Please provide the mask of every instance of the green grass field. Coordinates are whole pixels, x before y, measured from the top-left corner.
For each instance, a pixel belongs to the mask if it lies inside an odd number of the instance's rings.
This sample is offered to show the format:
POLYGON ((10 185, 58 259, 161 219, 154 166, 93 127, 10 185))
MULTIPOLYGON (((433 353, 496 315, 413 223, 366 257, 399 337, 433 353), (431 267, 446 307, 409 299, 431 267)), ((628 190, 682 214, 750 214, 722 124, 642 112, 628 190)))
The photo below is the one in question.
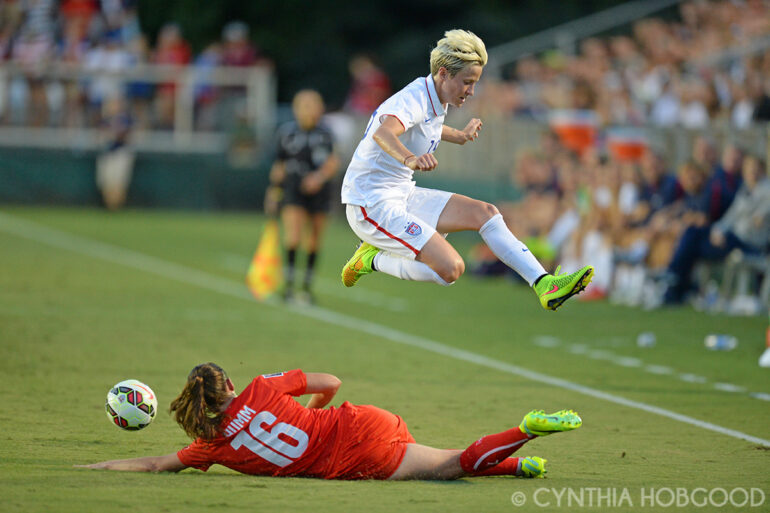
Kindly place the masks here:
MULTIPOLYGON (((348 291, 338 283, 338 271, 357 241, 343 222, 331 223, 317 281, 318 308, 255 303, 243 286, 243 277, 265 219, 255 215, 133 211, 110 214, 98 210, 0 208, 0 426, 0 511, 373 511, 513 511, 764 510, 770 508, 770 446, 770 378, 770 370, 756 366, 763 347, 767 318, 733 318, 696 313, 688 308, 649 312, 601 303, 569 302, 557 313, 543 311, 530 289, 503 279, 479 280, 467 275, 449 289, 373 274, 348 291), (530 408, 575 408, 585 420, 580 430, 533 441, 518 453, 548 458, 548 479, 475 478, 451 482, 335 482, 243 476, 216 465, 206 474, 190 469, 174 476, 78 470, 71 465, 106 459, 170 453, 186 445, 188 439, 164 411, 183 385, 190 367, 207 360, 220 363, 240 387, 258 374, 295 368, 336 374, 344 383, 335 401, 378 405, 402 415, 419 443, 461 449, 480 436, 516 425, 530 408), (130 377, 149 383, 160 397, 161 411, 151 426, 140 432, 122 432, 108 421, 103 406, 108 387, 130 377), (758 488, 768 496, 760 508, 664 507, 641 495, 662 489, 758 488), (741 343, 732 353, 705 350, 704 335, 716 332, 734 334, 741 343), (557 503, 555 492, 584 490, 584 507, 557 503), (658 337, 655 348, 638 348, 635 337, 650 330, 658 337), (589 489, 614 490, 617 500, 588 501, 589 489), (512 493, 522 491, 527 507, 513 506, 512 493), (697 419, 720 427, 722 433, 693 424, 697 419), (624 488, 632 502, 618 504, 624 488)), ((450 239, 465 251, 476 236, 464 235, 450 239)))

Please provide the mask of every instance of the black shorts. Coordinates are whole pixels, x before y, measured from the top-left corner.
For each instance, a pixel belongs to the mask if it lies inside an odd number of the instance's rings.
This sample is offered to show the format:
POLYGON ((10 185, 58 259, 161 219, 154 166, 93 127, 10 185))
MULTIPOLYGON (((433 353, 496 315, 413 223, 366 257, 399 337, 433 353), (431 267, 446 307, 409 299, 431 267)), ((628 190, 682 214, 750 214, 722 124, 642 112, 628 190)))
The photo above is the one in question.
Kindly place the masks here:
POLYGON ((300 187, 299 180, 290 180, 285 181, 282 204, 287 205, 298 206, 304 209, 309 213, 326 213, 330 211, 331 207, 332 185, 330 182, 326 182, 316 194, 308 195, 301 192, 300 187))

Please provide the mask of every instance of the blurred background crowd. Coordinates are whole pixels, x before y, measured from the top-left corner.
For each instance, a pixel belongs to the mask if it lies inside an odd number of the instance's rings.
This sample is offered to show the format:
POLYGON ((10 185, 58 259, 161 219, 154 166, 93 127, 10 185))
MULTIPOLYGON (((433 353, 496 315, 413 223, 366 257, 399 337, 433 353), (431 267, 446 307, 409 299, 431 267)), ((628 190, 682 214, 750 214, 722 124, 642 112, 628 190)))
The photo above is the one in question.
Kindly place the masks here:
MULTIPOLYGON (((96 130, 96 183, 108 208, 161 202, 148 177, 166 175, 173 162, 156 163, 153 156, 165 152, 191 156, 180 168, 195 162, 204 173, 204 152, 213 155, 212 175, 241 167, 266 176, 274 154, 271 137, 277 125, 292 118, 288 102, 300 88, 318 89, 330 108, 324 120, 334 133, 342 165, 360 137, 360 127, 383 100, 417 74, 427 74, 427 52, 443 31, 458 25, 475 31, 486 39, 492 59, 475 97, 458 116, 480 116, 485 122, 484 141, 462 149, 468 160, 457 159, 443 147, 439 150, 442 177, 467 176, 468 165, 483 168, 473 174, 473 187, 488 181, 509 225, 548 266, 594 264, 598 274, 586 297, 652 307, 694 300, 698 306, 736 313, 758 313, 770 300, 770 193, 766 174, 770 113, 770 0, 701 0, 674 2, 657 15, 631 20, 605 32, 576 40, 573 52, 557 45, 504 62, 495 61, 495 47, 544 23, 544 28, 623 1, 564 2, 545 20, 530 20, 527 1, 515 9, 484 1, 464 16, 437 18, 429 3, 410 3, 415 18, 404 23, 386 6, 355 7, 335 1, 337 30, 321 5, 307 5, 300 13, 292 3, 270 6, 226 1, 219 7, 179 1, 166 6, 141 0, 0 0, 0 163, 20 158, 17 169, 0 170, 0 184, 13 183, 18 192, 0 185, 0 200, 40 202, 40 182, 23 189, 20 172, 29 166, 16 147, 67 144, 73 129, 96 130), (295 28, 298 19, 318 21, 301 34, 295 28), (145 180, 141 189, 131 189, 132 173, 145 180), (364 31, 361 20, 374 22, 364 31), (417 30, 430 20, 430 30, 417 30)), ((478 275, 498 275, 505 268, 480 244, 469 258, 478 275)), ((246 202, 229 202, 218 190, 215 205, 235 208, 260 206, 264 191, 253 191, 246 202)), ((215 177, 203 180, 212 189, 227 186, 243 195, 245 179, 238 175, 230 185, 215 177)), ((67 202, 58 191, 48 196, 67 202)), ((459 180, 451 191, 464 192, 459 180)))
POLYGON ((126 79, 124 75, 144 65, 192 66, 191 72, 197 77, 194 93, 195 102, 202 112, 198 115, 197 124, 205 129, 212 126, 211 116, 206 110, 222 92, 207 84, 206 75, 214 68, 222 66, 245 67, 271 64, 249 39, 249 26, 234 20, 223 27, 220 39, 210 42, 195 56, 179 24, 170 21, 160 28, 152 45, 140 25, 136 2, 131 0, 1 0, 0 5, 0 61, 22 71, 0 84, 0 121, 14 125, 81 127, 98 124, 100 110, 105 103, 115 100, 125 101, 140 128, 172 128, 176 91, 174 82, 147 81, 126 79), (51 77, 45 72, 53 66, 62 67, 62 76, 51 77), (66 73, 67 69, 84 71, 92 75, 80 76, 66 73))
MULTIPOLYGON (((544 132, 539 148, 518 154, 511 178, 523 192, 520 200, 501 204, 500 209, 513 232, 523 238, 534 253, 551 268, 561 263, 568 270, 592 263, 596 268, 595 281, 581 300, 609 299, 622 304, 656 307, 692 299, 698 307, 738 314, 761 313, 768 294, 766 277, 770 239, 770 182, 767 178, 764 157, 746 152, 732 142, 718 148, 712 138, 697 136, 690 158, 673 170, 655 150, 646 148, 637 160, 619 159, 591 148, 580 155, 566 147, 555 132, 544 132)), ((481 244, 473 252, 474 271, 480 275, 512 274, 481 244)))
POLYGON ((591 37, 579 42, 579 52, 573 56, 554 50, 539 56, 524 57, 504 70, 504 80, 487 84, 477 105, 479 112, 489 115, 507 115, 547 121, 551 109, 589 109, 596 112, 601 124, 619 124, 667 126, 677 125, 690 129, 703 129, 714 123, 729 123, 740 129, 749 127, 753 121, 770 121, 770 52, 765 50, 770 42, 770 6, 763 0, 731 1, 686 1, 679 6, 680 18, 669 21, 653 18, 634 21, 628 33, 602 37, 591 37))

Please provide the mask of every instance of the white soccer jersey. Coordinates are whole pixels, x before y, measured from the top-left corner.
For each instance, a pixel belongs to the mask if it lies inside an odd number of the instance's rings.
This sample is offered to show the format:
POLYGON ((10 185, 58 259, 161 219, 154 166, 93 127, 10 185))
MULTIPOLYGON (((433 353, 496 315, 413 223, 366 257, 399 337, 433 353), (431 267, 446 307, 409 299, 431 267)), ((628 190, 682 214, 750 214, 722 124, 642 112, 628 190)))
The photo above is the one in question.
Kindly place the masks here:
POLYGON ((356 150, 345 174, 341 193, 342 203, 364 206, 370 206, 387 199, 406 199, 415 187, 412 170, 385 152, 373 139, 373 134, 388 115, 396 117, 405 128, 405 133, 398 138, 416 156, 434 152, 440 142, 444 119, 446 114, 446 107, 440 103, 432 75, 416 79, 381 104, 373 114, 363 137, 356 150))

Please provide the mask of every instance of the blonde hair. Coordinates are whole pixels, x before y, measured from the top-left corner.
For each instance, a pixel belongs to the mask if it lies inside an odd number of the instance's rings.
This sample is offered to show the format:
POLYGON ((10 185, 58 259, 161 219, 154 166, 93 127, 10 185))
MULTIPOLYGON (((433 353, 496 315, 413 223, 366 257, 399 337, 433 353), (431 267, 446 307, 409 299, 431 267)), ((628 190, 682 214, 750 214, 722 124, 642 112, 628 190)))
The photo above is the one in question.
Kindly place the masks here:
POLYGON ((445 67, 452 77, 467 66, 477 64, 483 67, 487 64, 488 57, 484 42, 472 32, 458 29, 446 31, 444 37, 438 41, 436 47, 431 51, 430 58, 431 74, 436 75, 441 67, 445 67))

